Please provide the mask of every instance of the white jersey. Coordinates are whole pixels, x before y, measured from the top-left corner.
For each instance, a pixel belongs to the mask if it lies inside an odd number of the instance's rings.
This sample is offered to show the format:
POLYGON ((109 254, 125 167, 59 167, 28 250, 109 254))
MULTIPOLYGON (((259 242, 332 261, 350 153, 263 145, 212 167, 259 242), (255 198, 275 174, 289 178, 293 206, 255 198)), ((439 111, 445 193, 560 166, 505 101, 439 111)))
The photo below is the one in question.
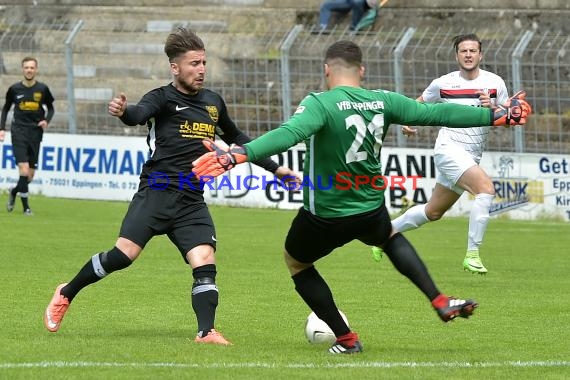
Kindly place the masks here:
MULTIPOLYGON (((424 102, 432 103, 439 102, 448 102, 473 106, 481 106, 477 92, 483 90, 490 94, 492 106, 505 103, 508 98, 508 94, 505 83, 502 78, 495 74, 485 70, 479 69, 479 73, 478 77, 472 80, 465 79, 461 75, 459 70, 442 76, 432 81, 429 86, 425 89, 422 95, 424 102)), ((487 138, 489 131, 489 127, 458 128, 450 128, 444 127, 439 130, 438 140, 445 141, 451 141, 461 146, 472 155, 476 162, 479 162, 486 145, 487 138)))

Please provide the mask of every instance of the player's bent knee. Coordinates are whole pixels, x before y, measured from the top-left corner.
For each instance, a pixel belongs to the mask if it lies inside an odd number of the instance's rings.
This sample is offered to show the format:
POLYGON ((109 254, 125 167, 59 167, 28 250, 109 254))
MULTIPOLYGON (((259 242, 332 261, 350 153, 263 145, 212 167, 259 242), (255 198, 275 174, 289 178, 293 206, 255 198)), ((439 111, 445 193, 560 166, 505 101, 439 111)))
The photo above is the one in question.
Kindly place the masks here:
POLYGON ((287 268, 288 268, 291 275, 294 275, 314 265, 313 263, 304 263, 300 262, 294 258, 286 251, 284 251, 284 257, 287 268))
POLYGON ((478 194, 488 194, 493 196, 495 195, 495 191, 494 186, 492 182, 488 181, 488 183, 482 184, 479 187, 475 193, 478 194))
POLYGON ((435 211, 429 211, 429 213, 426 209, 426 216, 429 220, 431 222, 440 220, 443 217, 444 213, 445 212, 435 211))
POLYGON ((131 261, 136 260, 140 254, 143 248, 136 243, 128 239, 123 237, 119 237, 115 243, 115 247, 125 254, 125 255, 129 257, 131 261))
POLYGON ((215 264, 215 252, 214 247, 208 244, 203 244, 193 248, 187 252, 185 257, 187 262, 191 265, 192 268, 196 268, 200 266, 211 264, 215 264))

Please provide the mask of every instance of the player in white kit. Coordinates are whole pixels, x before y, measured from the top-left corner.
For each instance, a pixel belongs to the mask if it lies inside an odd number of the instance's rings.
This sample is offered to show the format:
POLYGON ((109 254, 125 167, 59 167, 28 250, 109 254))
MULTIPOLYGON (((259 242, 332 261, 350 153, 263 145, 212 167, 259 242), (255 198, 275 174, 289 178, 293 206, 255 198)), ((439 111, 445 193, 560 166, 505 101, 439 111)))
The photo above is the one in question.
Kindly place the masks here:
MULTIPOLYGON (((442 127, 439 132, 434 149, 435 164, 438 171, 435 188, 428 203, 412 207, 392 222, 395 229, 402 232, 414 229, 428 222, 439 220, 455 203, 459 199, 463 192, 467 191, 475 197, 470 214, 466 256, 463 262, 464 269, 472 273, 486 274, 487 270, 480 259, 479 251, 489 219, 489 212, 495 193, 493 183, 490 178, 479 165, 489 132, 489 128, 478 127, 457 129, 442 127)), ((481 107, 493 108, 508 101, 508 93, 503 79, 496 74, 483 70, 479 66, 482 59, 481 42, 474 33, 455 37, 453 41, 459 70, 442 76, 432 81, 417 100, 421 102, 450 102, 481 107)), ((401 131, 408 136, 418 133, 416 129, 404 126, 401 131)))

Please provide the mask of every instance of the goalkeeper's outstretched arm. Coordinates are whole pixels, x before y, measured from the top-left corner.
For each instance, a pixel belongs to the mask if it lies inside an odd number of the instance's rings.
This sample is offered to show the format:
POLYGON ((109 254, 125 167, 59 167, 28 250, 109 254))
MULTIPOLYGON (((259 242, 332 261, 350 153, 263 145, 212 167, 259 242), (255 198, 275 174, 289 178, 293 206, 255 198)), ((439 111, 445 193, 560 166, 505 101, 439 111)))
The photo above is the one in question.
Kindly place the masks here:
MULTIPOLYGON (((210 151, 193 162, 193 171, 196 176, 206 181, 222 174, 239 164, 253 159, 252 154, 248 154, 247 146, 241 146, 233 144, 227 148, 220 147, 212 140, 203 140, 204 145, 210 151)), ((494 109, 489 109, 489 120, 485 122, 484 110, 474 109, 470 107, 451 104, 440 104, 441 107, 449 106, 455 109, 466 109, 473 113, 477 112, 481 125, 494 126, 512 126, 525 124, 528 116, 532 111, 530 104, 525 99, 526 93, 520 90, 504 104, 494 109)), ((302 134, 297 134, 285 127, 281 127, 266 134, 255 140, 256 146, 265 148, 258 158, 263 158, 275 153, 285 151, 296 143, 307 137, 302 134)), ((423 125, 433 125, 440 120, 436 118, 427 119, 424 111, 424 117, 421 118, 422 122, 428 122, 423 125)), ((462 120, 455 122, 455 126, 473 126, 469 121, 462 120)), ((409 98, 409 102, 403 101, 400 104, 418 104, 409 98)), ((306 134, 315 133, 309 129, 306 134)), ((395 112, 404 113, 401 109, 395 112)), ((399 94, 398 97, 405 98, 399 94)))

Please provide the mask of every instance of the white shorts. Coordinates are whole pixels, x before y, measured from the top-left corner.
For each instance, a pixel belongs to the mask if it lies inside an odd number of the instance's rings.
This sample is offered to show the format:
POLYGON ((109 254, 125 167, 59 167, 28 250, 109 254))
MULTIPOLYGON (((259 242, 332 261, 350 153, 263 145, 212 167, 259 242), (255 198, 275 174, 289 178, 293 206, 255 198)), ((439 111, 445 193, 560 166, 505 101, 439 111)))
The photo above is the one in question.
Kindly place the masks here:
POLYGON ((475 157, 461 146, 453 142, 441 142, 442 139, 438 139, 434 148, 434 160, 437 170, 436 182, 460 195, 465 191, 456 184, 460 177, 470 168, 478 164, 475 157))

